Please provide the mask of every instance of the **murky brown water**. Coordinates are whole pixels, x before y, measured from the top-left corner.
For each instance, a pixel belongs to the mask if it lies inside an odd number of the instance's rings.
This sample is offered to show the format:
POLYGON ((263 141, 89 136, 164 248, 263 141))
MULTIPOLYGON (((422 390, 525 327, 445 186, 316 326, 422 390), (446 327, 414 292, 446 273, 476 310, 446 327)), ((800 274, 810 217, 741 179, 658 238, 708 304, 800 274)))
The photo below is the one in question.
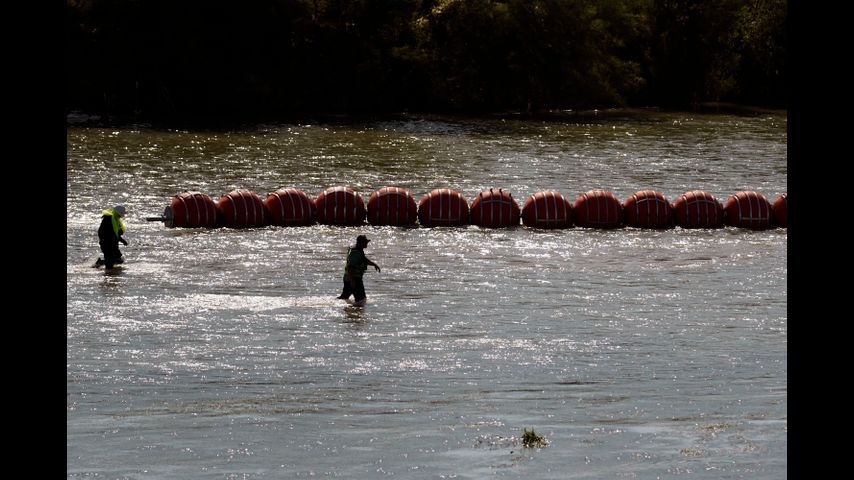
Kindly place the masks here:
POLYGON ((533 478, 782 478, 787 470, 787 231, 707 230, 617 231, 453 228, 330 227, 194 230, 168 229, 143 217, 160 214, 173 195, 188 188, 217 197, 237 187, 263 193, 294 186, 314 197, 329 185, 350 185, 365 196, 388 184, 407 188, 417 200, 434 188, 453 187, 469 199, 489 187, 508 189, 519 202, 540 189, 555 189, 571 199, 592 188, 610 189, 621 200, 639 190, 655 188, 673 200, 686 190, 706 189, 722 200, 741 189, 757 190, 772 201, 787 189, 786 116, 748 117, 658 113, 644 117, 587 119, 582 123, 442 119, 309 125, 263 125, 242 131, 163 131, 144 128, 67 128, 67 471, 70 478, 277 478, 328 477, 477 478, 524 475, 533 478), (89 266, 99 252, 96 234, 100 210, 121 202, 129 208, 125 269, 111 275, 89 266), (365 274, 369 305, 357 310, 337 300, 345 251, 359 233, 373 239, 366 253, 384 270, 365 274), (551 443, 545 450, 525 449, 511 439, 533 427, 551 443))

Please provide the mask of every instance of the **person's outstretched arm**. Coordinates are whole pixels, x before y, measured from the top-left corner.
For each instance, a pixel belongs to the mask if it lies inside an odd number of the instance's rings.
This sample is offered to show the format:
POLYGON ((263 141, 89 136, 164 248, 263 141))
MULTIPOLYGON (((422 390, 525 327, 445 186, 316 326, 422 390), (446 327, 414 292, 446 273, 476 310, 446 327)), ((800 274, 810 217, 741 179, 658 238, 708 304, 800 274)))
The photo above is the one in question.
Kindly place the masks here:
POLYGON ((373 266, 377 272, 380 272, 381 271, 380 267, 365 256, 365 258, 367 265, 373 266))

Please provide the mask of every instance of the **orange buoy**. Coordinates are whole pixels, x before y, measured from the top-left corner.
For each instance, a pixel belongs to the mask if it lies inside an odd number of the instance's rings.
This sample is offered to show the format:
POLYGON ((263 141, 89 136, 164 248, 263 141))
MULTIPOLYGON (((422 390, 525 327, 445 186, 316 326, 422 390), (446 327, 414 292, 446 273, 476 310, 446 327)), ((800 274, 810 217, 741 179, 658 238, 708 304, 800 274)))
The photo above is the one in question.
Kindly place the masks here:
POLYGON ((469 206, 465 198, 456 191, 447 189, 435 189, 424 196, 419 203, 418 208, 418 215, 419 223, 425 227, 446 226, 457 226, 469 223, 469 206))
POLYGON ((575 224, 581 227, 604 229, 610 229, 619 228, 622 224, 623 208, 620 202, 611 192, 603 190, 591 190, 581 195, 577 198, 573 208, 575 224))
POLYGON ((673 207, 662 193, 650 190, 636 192, 623 203, 624 221, 627 226, 641 228, 651 228, 655 229, 672 228, 674 225, 674 218, 673 207))
POLYGON ((366 212, 362 197, 350 187, 337 186, 335 187, 330 187, 321 192, 315 200, 317 211, 317 221, 323 224, 340 225, 350 225, 348 226, 361 225, 364 223, 366 212))
POLYGON ((372 225, 410 225, 416 223, 417 219, 417 207, 414 199, 408 191, 402 188, 396 187, 384 187, 371 194, 367 206, 367 214, 368 222, 372 225))
POLYGON ((683 228, 721 228, 723 225, 723 207, 720 201, 715 198, 711 193, 699 190, 694 190, 682 194, 675 202, 674 207, 677 225, 683 228))
POLYGON ((724 222, 730 226, 755 229, 763 229, 771 227, 772 215, 772 207, 769 201, 761 194, 753 191, 742 191, 730 196, 724 205, 724 222))
POLYGON ((787 228, 787 192, 779 196, 775 201, 772 206, 774 222, 775 225, 780 227, 787 228))
POLYGON ((542 191, 531 195, 526 199, 521 212, 522 221, 525 226, 531 227, 548 229, 567 228, 572 226, 572 204, 558 192, 552 191, 542 191))
POLYGON ((217 226, 217 210, 213 200, 207 195, 197 191, 185 191, 173 197, 169 206, 165 207, 163 218, 165 226, 171 228, 175 227, 190 228, 212 228, 217 226))
POLYGON ((262 202, 256 193, 250 191, 245 189, 238 189, 222 195, 216 205, 219 223, 227 227, 234 228, 246 228, 261 227, 267 224, 266 212, 262 202))
POLYGON ((482 191, 472 202, 470 208, 470 219, 472 224, 488 228, 498 228, 518 225, 520 218, 520 209, 517 203, 513 199, 511 194, 500 189, 496 192, 491 188, 487 191, 482 191))
POLYGON ((307 196, 304 192, 294 188, 282 188, 273 193, 269 193, 266 199, 262 202, 268 216, 270 224, 278 226, 301 226, 310 225, 315 222, 316 208, 314 201, 307 196))

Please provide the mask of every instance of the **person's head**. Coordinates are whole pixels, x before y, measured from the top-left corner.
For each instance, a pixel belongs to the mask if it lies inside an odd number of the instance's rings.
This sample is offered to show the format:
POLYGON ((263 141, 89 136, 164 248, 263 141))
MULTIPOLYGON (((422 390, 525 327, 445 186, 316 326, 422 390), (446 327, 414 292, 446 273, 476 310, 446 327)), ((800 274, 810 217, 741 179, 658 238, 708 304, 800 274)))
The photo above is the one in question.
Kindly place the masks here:
POLYGON ((363 247, 361 248, 367 247, 368 243, 370 240, 364 235, 358 235, 356 241, 356 246, 359 247, 363 247))
POLYGON ((119 217, 124 217, 126 213, 126 208, 122 205, 118 205, 113 208, 113 210, 118 216, 119 217))

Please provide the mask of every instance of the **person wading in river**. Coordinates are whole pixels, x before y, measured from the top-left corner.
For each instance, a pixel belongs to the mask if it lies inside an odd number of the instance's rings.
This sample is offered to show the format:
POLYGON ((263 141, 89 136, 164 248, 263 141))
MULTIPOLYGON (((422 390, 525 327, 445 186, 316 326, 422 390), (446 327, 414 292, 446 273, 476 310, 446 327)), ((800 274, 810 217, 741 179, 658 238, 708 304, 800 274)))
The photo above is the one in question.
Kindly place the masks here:
POLYGON ((370 240, 363 235, 359 235, 356 240, 356 245, 348 249, 343 280, 343 290, 338 299, 349 299, 350 295, 354 295, 354 301, 358 304, 363 304, 366 298, 363 280, 363 275, 369 265, 374 267, 377 272, 381 271, 379 266, 366 257, 364 250, 370 240))
POLYGON ((126 230, 125 226, 121 220, 125 215, 126 211, 124 206, 119 205, 110 210, 102 210, 102 220, 98 232, 100 248, 104 255, 104 259, 98 258, 94 266, 103 265, 108 269, 113 268, 114 265, 123 263, 123 258, 118 246, 118 242, 128 245, 127 240, 122 237, 126 230))

